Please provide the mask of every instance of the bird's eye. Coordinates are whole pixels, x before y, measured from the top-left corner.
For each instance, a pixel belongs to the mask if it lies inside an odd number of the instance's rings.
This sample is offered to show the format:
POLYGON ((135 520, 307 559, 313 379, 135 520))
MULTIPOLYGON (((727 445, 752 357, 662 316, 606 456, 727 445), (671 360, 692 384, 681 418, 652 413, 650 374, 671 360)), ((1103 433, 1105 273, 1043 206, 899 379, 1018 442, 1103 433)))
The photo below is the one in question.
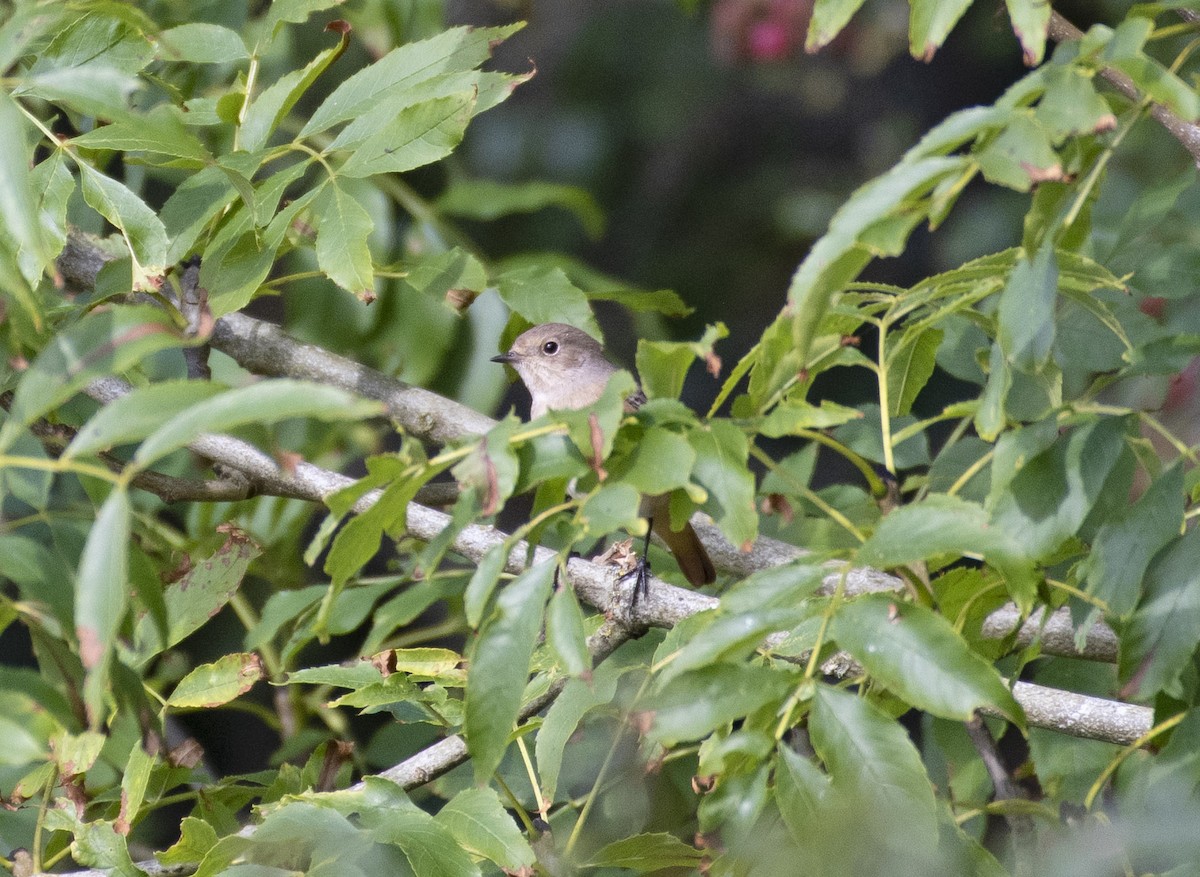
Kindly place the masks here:
POLYGON ((557 353, 559 349, 559 344, 555 341, 551 340, 544 343, 542 347, 543 353, 547 355, 553 355, 557 353))

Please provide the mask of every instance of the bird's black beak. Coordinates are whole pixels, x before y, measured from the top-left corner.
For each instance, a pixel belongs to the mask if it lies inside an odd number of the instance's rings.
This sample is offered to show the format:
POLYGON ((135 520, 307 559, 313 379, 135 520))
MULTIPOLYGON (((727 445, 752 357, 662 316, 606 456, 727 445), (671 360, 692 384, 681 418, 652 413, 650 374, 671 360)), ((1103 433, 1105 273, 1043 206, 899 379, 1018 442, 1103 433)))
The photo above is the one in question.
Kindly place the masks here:
POLYGON ((516 358, 510 353, 505 353, 492 357, 490 361, 503 364, 512 363, 516 358))

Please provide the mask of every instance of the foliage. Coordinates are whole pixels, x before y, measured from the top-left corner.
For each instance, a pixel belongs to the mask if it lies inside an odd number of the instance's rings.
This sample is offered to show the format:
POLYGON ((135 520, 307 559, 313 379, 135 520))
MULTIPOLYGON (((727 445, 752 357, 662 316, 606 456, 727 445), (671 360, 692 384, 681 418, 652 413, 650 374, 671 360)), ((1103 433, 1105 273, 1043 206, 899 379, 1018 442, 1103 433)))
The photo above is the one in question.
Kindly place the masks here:
MULTIPOLYGON (((1168 113, 1183 125, 1200 118, 1187 49, 1164 62, 1185 3, 1146 4, 1045 54, 1049 4, 1015 0, 1005 4, 1031 70, 991 105, 953 113, 844 203, 794 274, 784 308, 727 375, 705 417, 676 401, 695 363, 719 375, 720 324, 694 342, 641 341, 635 362, 650 401, 627 415, 631 375, 619 372, 593 409, 498 424, 434 449, 413 422, 440 416, 436 401, 405 427, 348 389, 280 370, 261 380, 206 347, 222 317, 280 295, 297 335, 474 404, 494 403, 501 373, 485 359, 530 324, 561 320, 598 334, 595 303, 675 317, 688 309, 673 292, 633 289, 561 255, 488 258, 456 223, 556 209, 598 236, 604 216, 590 194, 560 183, 472 180, 450 158, 474 122, 533 75, 490 69, 491 51, 521 27, 374 29, 369 53, 335 0, 220 5, 193 21, 178 4, 15 3, 0 21, 0 338, 6 357, 0 372, 0 628, 31 642, 31 666, 0 669, 4 856, 27 847, 36 869, 67 861, 132 875, 139 850, 195 873, 455 874, 708 869, 713 873, 957 873, 1023 871, 1047 848, 1063 873, 1164 870, 1194 861, 1198 595, 1192 438, 1172 433, 1164 388, 1200 351, 1188 278, 1190 238, 1158 223, 1194 219, 1194 170, 1159 172, 1135 193, 1106 186, 1114 164, 1139 161, 1138 137, 1168 113), (568 588, 567 559, 621 533, 642 534, 641 495, 668 494, 674 520, 707 512, 737 554, 774 537, 815 552, 719 582, 719 604, 590 659, 614 621, 568 588), (904 287, 859 278, 874 258, 901 255, 918 226, 939 227, 969 185, 1005 186, 1028 199, 1020 244, 904 287), (1068 739, 1009 682, 1021 678, 1154 707, 1139 736, 1068 739), (1115 668, 984 632, 984 618, 1010 601, 1022 619, 1068 610, 1080 644, 1097 624, 1121 636, 1115 668), (324 507, 200 460, 216 432, 234 435, 281 478, 366 464, 363 478, 322 481, 324 507), (218 775, 177 730, 216 716, 238 742, 252 720, 279 736, 267 769, 218 775), (1041 784, 1030 802, 999 795, 962 726, 981 710, 993 735, 1028 747, 1022 772, 1041 784), (395 783, 388 770, 450 735, 462 735, 470 764, 431 781, 395 783), (460 487, 441 532, 417 541, 408 526, 422 488, 448 476, 460 487), (473 557, 460 539, 532 493, 529 522, 473 557), (853 406, 816 398, 822 376, 867 373, 875 398, 853 406), (829 557, 896 572, 895 591, 860 594, 829 557), (863 477, 828 487, 814 481, 818 444, 863 477), (935 375, 959 380, 959 399, 930 410, 935 375), (1105 71, 1120 71, 1145 99, 1132 101, 1100 85, 1105 71), (551 549, 515 575, 511 555, 523 539, 551 549), (67 266, 72 247, 103 255, 89 274, 67 266), (1000 816, 1012 818, 1011 844, 985 831, 1000 816)), ((912 2, 910 51, 930 57, 971 3, 912 2)), ((862 0, 817 0, 807 38, 811 50, 828 44, 854 17, 862 0)), ((382 4, 343 10, 374 26, 382 4)), ((654 570, 681 580, 656 548, 654 570)))

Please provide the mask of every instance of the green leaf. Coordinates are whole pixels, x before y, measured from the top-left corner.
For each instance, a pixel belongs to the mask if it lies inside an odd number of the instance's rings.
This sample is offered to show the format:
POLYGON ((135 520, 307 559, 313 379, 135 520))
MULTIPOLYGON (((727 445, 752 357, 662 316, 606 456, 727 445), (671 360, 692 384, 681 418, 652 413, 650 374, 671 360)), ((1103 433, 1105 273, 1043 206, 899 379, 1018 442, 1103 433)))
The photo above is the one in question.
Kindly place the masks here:
POLYGON ((812 53, 827 45, 840 33, 851 18, 866 0, 815 0, 806 38, 805 51, 812 53))
POLYGON ((131 509, 127 492, 121 489, 113 489, 101 507, 90 530, 80 559, 76 584, 75 622, 81 657, 84 667, 91 670, 100 665, 112 649, 128 601, 128 575, 131 509))
MULTIPOLYGON (((30 171, 30 156, 26 141, 27 122, 15 103, 6 92, 0 92, 0 226, 5 232, 4 246, 11 247, 14 256, 28 258, 28 268, 22 273, 29 286, 35 284, 52 256, 43 238, 30 171)), ((22 284, 25 294, 17 296, 31 316, 37 313, 27 292, 29 288, 22 284)), ((3 281, 6 286, 16 281, 3 281)))
POLYGON ((690 431, 688 439, 696 453, 696 461, 691 475, 708 493, 708 499, 701 507, 712 516, 725 535, 735 546, 748 547, 756 540, 758 529, 758 515, 754 504, 755 480, 747 465, 748 443, 744 434, 729 420, 713 420, 706 427, 690 431))
POLYGON ((1014 31, 1022 46, 1025 65, 1032 67, 1038 65, 1043 60, 1051 11, 1050 5, 1039 0, 1005 0, 1014 31))
MULTIPOLYGON (((1056 140, 1074 135, 1086 135, 1115 124, 1115 117, 1107 102, 1098 94, 1089 71, 1073 66, 1063 67, 1056 66, 1045 68, 1047 88, 1037 107, 1036 118, 1052 132, 1056 140)), ((1010 0, 1010 5, 1022 0, 1010 0)))
POLYGON ((697 342, 657 342, 639 339, 637 348, 636 363, 643 387, 649 398, 678 398, 682 391, 685 378, 693 362, 698 358, 706 361, 711 369, 719 369, 719 360, 714 358, 713 347, 716 341, 727 336, 728 332, 724 324, 718 323, 707 328, 703 337, 697 342))
POLYGON ((1051 141, 1049 130, 1041 123, 1032 109, 1022 108, 1015 110, 997 136, 975 155, 982 173, 989 182, 1027 193, 1035 182, 1059 179, 1063 176, 1062 166, 1051 141))
POLYGON ((663 427, 651 426, 630 447, 627 455, 613 463, 609 474, 636 488, 645 495, 658 495, 685 485, 695 462, 696 454, 685 436, 663 427))
POLYGON ((1181 466, 1176 462, 1155 479, 1143 495, 1119 517, 1104 524, 1097 533, 1086 561, 1087 592, 1105 603, 1110 613, 1119 617, 1127 616, 1134 608, 1140 596, 1147 568, 1154 555, 1180 534, 1184 519, 1184 476, 1181 466))
POLYGON ((534 852, 510 815, 503 806, 496 791, 489 787, 462 790, 446 803, 434 818, 451 834, 462 848, 477 856, 490 860, 506 872, 515 873, 533 866, 535 859, 534 852))
POLYGON ((922 606, 903 602, 888 594, 869 594, 840 605, 833 618, 832 635, 840 647, 850 652, 876 680, 915 707, 943 718, 967 721, 979 707, 992 707, 1021 727, 1024 722, 1023 711, 994 667, 972 651, 946 619, 922 606))
POLYGON ((1030 460, 1015 475, 1004 490, 997 494, 992 511, 992 525, 1020 545, 1027 556, 1037 559, 1048 557, 1069 537, 1076 534, 1098 500, 1108 478, 1125 448, 1129 420, 1121 417, 1105 417, 1078 426, 1058 438, 1049 448, 1030 460))
POLYGON ((165 851, 156 853, 157 860, 165 866, 192 864, 202 861, 209 851, 216 845, 218 838, 216 831, 207 821, 191 816, 185 816, 180 823, 180 839, 165 851))
POLYGON ((1200 546, 1200 530, 1191 529, 1158 554, 1147 570, 1145 595, 1133 615, 1120 640, 1119 676, 1126 685, 1122 695, 1138 700, 1151 698, 1161 691, 1176 700, 1186 696, 1180 676, 1190 664, 1200 638, 1200 570, 1195 562, 1200 546))
POLYGON ((1200 115, 1200 96, 1184 81, 1157 61, 1146 55, 1143 48, 1154 27, 1153 20, 1136 16, 1127 18, 1115 28, 1101 58, 1131 78, 1138 89, 1151 99, 1164 105, 1187 121, 1194 122, 1200 115))
POLYGON ((598 338, 601 334, 585 294, 571 282, 561 269, 531 266, 503 272, 494 278, 501 299, 527 322, 533 325, 551 322, 559 322, 573 325, 598 338))
POLYGON ((546 640, 557 656, 565 673, 574 676, 591 675, 591 658, 587 648, 583 614, 573 589, 569 587, 560 587, 554 593, 549 603, 546 619, 546 640))
POLYGON ((21 378, 15 393, 10 417, 0 429, 0 449, 7 448, 20 433, 22 426, 56 408, 97 377, 121 373, 151 353, 165 348, 182 345, 183 341, 167 315, 159 308, 151 306, 122 306, 90 312, 77 323, 56 334, 21 378))
POLYGON ((152 771, 157 761, 157 756, 146 752, 140 740, 134 743, 129 759, 124 768, 121 784, 121 805, 117 823, 129 826, 135 822, 142 808, 152 771))
POLYGON ((568 680, 562 692, 548 710, 535 740, 535 755, 544 793, 548 800, 556 801, 558 782, 566 746, 577 731, 584 717, 594 708, 610 702, 614 695, 621 671, 611 660, 599 664, 590 683, 577 678, 568 680))
POLYGON ((997 340, 1010 365, 1026 373, 1035 374, 1044 367, 1052 351, 1056 331, 1055 310, 1058 286, 1058 266, 1052 241, 1048 241, 1030 258, 1021 258, 1011 274, 999 299, 997 340))
POLYGON ((463 596, 467 624, 473 628, 478 628, 512 548, 505 542, 491 547, 483 556, 473 572, 463 596))
POLYGON ((930 61, 938 48, 942 45, 949 33, 971 4, 972 0, 910 0, 910 29, 909 34, 910 52, 914 58, 930 61))
POLYGON ((353 294, 367 301, 374 300, 374 271, 368 244, 374 225, 369 213, 356 199, 335 182, 330 182, 313 203, 313 210, 318 222, 316 249, 318 264, 331 280, 353 294))
POLYGON ((241 147, 250 152, 254 152, 266 146, 269 138, 292 109, 318 78, 344 51, 349 42, 349 31, 341 32, 337 46, 318 53, 304 68, 289 72, 259 94, 247 108, 240 130, 241 147))
POLYGON ((688 740, 697 740, 771 702, 783 699, 796 683, 791 673, 753 664, 721 663, 677 675, 659 688, 649 702, 653 705, 653 737, 665 745, 688 740))
POLYGON ((591 855, 584 867, 601 868, 620 868, 642 873, 650 873, 670 868, 696 868, 705 854, 666 832, 639 834, 613 841, 591 855))
POLYGON ((236 189, 231 183, 221 167, 210 166, 184 179, 166 201, 160 213, 169 241, 167 256, 168 265, 182 260, 188 253, 212 220, 235 201, 238 194, 236 189))
POLYGON ((471 118, 475 113, 477 94, 473 91, 427 101, 402 110, 383 127, 356 148, 338 171, 340 175, 348 177, 366 177, 384 173, 400 173, 434 162, 450 154, 460 143, 471 118))
POLYGON ((491 56, 491 47, 523 27, 523 23, 503 27, 471 29, 463 27, 453 28, 428 39, 397 47, 381 59, 343 81, 316 110, 299 134, 304 139, 338 124, 365 115, 390 94, 410 90, 420 83, 442 74, 473 69, 491 56))
POLYGON ((779 757, 775 774, 775 797, 781 816, 795 840, 807 849, 822 849, 822 842, 827 826, 835 824, 839 812, 830 807, 830 780, 812 762, 781 743, 777 749, 779 757))
POLYGON ((217 395, 227 388, 210 382, 180 380, 163 382, 135 388, 128 394, 107 404, 88 420, 80 429, 64 453, 66 457, 80 456, 140 440, 185 411, 193 405, 217 395))
POLYGON ((164 104, 136 119, 124 120, 98 127, 70 140, 78 148, 144 152, 187 160, 186 166, 197 169, 212 161, 212 157, 197 137, 185 127, 179 110, 170 104, 164 104))
POLYGON ((921 849, 936 846, 938 834, 934 792, 919 755, 905 729, 863 698, 821 683, 817 688, 809 721, 809 733, 814 750, 824 763, 831 778, 831 788, 855 802, 855 818, 861 833, 876 843, 904 841, 921 849), (898 813, 905 814, 901 822, 895 821, 898 813))
POLYGON ((772 438, 799 434, 803 431, 819 430, 836 427, 863 417, 863 413, 857 409, 841 405, 829 400, 822 400, 818 406, 802 400, 790 400, 774 407, 768 415, 760 422, 757 430, 759 434, 772 438))
POLYGON ((210 556, 195 564, 181 577, 166 587, 163 593, 166 621, 165 630, 150 614, 139 617, 133 636, 134 664, 142 666, 157 654, 172 647, 197 630, 225 605, 237 591, 251 562, 261 553, 259 547, 238 531, 231 531, 224 544, 210 556))
POLYGON ((1031 560, 1025 552, 1024 543, 1014 537, 1003 527, 993 525, 982 507, 955 497, 934 494, 917 503, 902 506, 881 519, 875 531, 859 550, 857 558, 864 565, 886 568, 916 562, 943 554, 981 556, 1005 577, 1006 586, 1024 612, 1032 607, 1037 581, 1031 560))
POLYGON ((641 495, 632 485, 621 483, 605 485, 589 496, 577 513, 577 521, 588 537, 599 537, 620 529, 639 529, 638 520, 640 516, 641 495))
POLYGON ((220 25, 201 22, 190 22, 162 31, 158 36, 158 56, 162 61, 204 64, 226 64, 248 59, 249 53, 241 37, 234 31, 220 25))
POLYGON ((528 679, 530 661, 541 626, 544 607, 549 596, 557 564, 552 559, 526 570, 501 591, 494 610, 481 629, 471 651, 465 701, 464 731, 473 762, 475 777, 481 782, 489 779, 503 757, 520 708, 521 697, 528 679))
POLYGON ((889 412, 893 418, 909 414, 916 398, 932 376, 936 363, 936 355, 945 333, 938 329, 930 329, 910 336, 906 334, 900 344, 889 352, 887 358, 887 379, 889 412))
MULTIPOLYGON (((167 237, 165 227, 157 215, 135 194, 122 183, 106 176, 85 163, 80 163, 83 198, 88 204, 122 232, 136 263, 146 275, 161 273, 166 265, 167 237)), ((135 274, 135 283, 143 279, 135 274)))
POLYGON ((383 806, 372 808, 362 813, 363 822, 370 828, 370 835, 376 842, 393 844, 402 850, 415 874, 433 877, 480 877, 480 870, 448 827, 407 800, 396 799, 383 806))
POLYGON ((548 207, 561 207, 574 214, 590 237, 598 238, 604 231, 604 213, 590 193, 580 187, 542 181, 511 183, 489 180, 456 179, 452 182, 434 204, 444 214, 484 221, 492 221, 512 214, 537 212, 548 207))
POLYGON ((991 347, 989 363, 989 372, 983 393, 980 398, 974 422, 975 427, 981 438, 987 441, 994 441, 1007 424, 1007 399, 1012 383, 1012 373, 1000 345, 997 341, 991 347))
POLYGON ((222 393, 197 403, 156 430, 141 444, 133 459, 134 466, 145 467, 169 453, 186 445, 204 433, 225 431, 246 424, 267 424, 294 417, 312 417, 324 421, 353 420, 378 414, 383 409, 379 403, 364 400, 337 388, 311 382, 288 379, 268 379, 222 393))
POLYGON ((175 708, 208 708, 222 705, 246 693, 263 675, 262 662, 255 653, 234 653, 225 655, 216 661, 198 666, 184 677, 175 688, 168 700, 168 705, 175 708))

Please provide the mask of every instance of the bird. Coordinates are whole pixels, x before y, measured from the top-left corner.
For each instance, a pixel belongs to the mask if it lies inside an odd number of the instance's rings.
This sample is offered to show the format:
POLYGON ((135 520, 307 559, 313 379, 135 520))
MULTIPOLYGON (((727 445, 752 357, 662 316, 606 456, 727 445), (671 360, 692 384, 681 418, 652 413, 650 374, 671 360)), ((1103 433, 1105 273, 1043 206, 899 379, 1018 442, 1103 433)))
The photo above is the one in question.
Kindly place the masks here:
MULTIPOLYGON (((546 323, 529 328, 515 339, 507 352, 494 357, 491 361, 512 366, 531 395, 531 417, 535 419, 552 410, 575 410, 588 407, 600 399, 611 377, 619 369, 607 359, 601 343, 587 333, 573 326, 560 323, 546 323)), ((657 534, 670 550, 687 580, 696 587, 712 583, 716 577, 715 568, 695 529, 686 521, 679 530, 672 529, 669 508, 669 494, 642 497, 639 515, 648 519, 651 532, 657 534)), ((626 413, 632 413, 647 401, 640 387, 625 399, 624 405, 626 413)), ((644 552, 638 568, 639 590, 644 594, 648 581, 648 567, 644 552)))

